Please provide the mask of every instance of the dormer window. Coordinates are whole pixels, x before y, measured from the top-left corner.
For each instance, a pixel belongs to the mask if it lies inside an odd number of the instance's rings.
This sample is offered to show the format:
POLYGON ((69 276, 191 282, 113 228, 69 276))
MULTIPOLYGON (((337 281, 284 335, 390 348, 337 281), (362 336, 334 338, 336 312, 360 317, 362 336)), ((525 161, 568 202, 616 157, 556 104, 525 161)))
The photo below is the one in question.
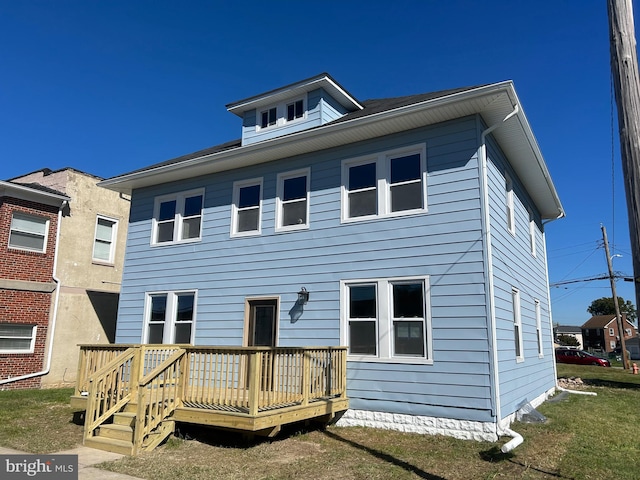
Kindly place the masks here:
POLYGON ((303 100, 298 100, 294 102, 289 104, 288 103, 286 108, 287 114, 287 121, 292 121, 296 119, 304 117, 304 109, 303 100))
POLYGON ((277 113, 276 106, 267 110, 261 112, 261 128, 265 128, 276 125, 277 121, 277 113))

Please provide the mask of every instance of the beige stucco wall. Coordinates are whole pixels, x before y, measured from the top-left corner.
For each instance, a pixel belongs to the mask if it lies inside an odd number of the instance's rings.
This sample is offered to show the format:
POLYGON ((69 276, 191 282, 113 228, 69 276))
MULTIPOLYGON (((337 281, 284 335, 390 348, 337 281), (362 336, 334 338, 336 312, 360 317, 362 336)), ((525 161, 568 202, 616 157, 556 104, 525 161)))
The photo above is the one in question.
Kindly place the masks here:
POLYGON ((113 342, 114 338, 118 298, 123 267, 129 209, 129 199, 118 193, 96 186, 100 178, 71 169, 65 169, 47 174, 36 172, 14 181, 44 185, 62 192, 71 198, 68 209, 64 209, 64 214, 61 223, 56 275, 60 282, 54 341, 50 373, 42 378, 42 385, 50 387, 74 384, 76 377, 79 351, 78 344, 99 344, 113 342), (106 264, 92 260, 96 221, 98 215, 118 221, 114 264, 106 264))

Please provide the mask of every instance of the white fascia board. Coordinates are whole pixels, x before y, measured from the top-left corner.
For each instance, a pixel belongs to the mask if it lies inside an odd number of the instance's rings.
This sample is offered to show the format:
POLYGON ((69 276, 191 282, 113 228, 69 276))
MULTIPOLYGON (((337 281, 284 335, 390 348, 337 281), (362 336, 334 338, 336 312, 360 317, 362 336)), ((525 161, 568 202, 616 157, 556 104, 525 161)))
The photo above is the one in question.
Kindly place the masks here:
POLYGON ((65 202, 69 202, 71 200, 68 196, 43 191, 25 186, 9 182, 0 181, 0 196, 8 196, 24 200, 58 207, 65 202))

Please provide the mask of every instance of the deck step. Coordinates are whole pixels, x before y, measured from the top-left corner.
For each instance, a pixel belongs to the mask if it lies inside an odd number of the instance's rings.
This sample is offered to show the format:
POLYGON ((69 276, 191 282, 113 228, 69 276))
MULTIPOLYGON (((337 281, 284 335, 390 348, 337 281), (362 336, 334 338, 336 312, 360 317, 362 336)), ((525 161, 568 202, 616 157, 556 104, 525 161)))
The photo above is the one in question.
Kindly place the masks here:
POLYGON ((113 423, 119 425, 133 427, 135 423, 136 418, 136 414, 131 412, 121 412, 113 414, 113 423))
POLYGON ((107 438, 119 440, 123 440, 132 443, 133 441, 133 434, 134 432, 132 427, 127 425, 122 425, 113 423, 115 424, 104 424, 100 426, 99 437, 103 438, 107 438))
POLYGON ((131 442, 102 437, 94 437, 84 440, 84 445, 88 447, 119 454, 132 456, 133 450, 133 446, 131 442))

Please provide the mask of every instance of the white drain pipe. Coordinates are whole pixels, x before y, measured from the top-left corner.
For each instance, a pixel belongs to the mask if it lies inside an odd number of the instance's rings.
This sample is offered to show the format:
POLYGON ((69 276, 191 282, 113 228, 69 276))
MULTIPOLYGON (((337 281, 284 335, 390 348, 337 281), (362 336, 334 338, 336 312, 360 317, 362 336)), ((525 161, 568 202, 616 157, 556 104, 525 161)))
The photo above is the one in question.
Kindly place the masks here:
POLYGON ((509 428, 505 428, 502 432, 502 434, 512 437, 512 439, 501 447, 501 453, 507 453, 511 451, 521 444, 522 444, 524 440, 522 436, 518 433, 514 431, 509 428))

